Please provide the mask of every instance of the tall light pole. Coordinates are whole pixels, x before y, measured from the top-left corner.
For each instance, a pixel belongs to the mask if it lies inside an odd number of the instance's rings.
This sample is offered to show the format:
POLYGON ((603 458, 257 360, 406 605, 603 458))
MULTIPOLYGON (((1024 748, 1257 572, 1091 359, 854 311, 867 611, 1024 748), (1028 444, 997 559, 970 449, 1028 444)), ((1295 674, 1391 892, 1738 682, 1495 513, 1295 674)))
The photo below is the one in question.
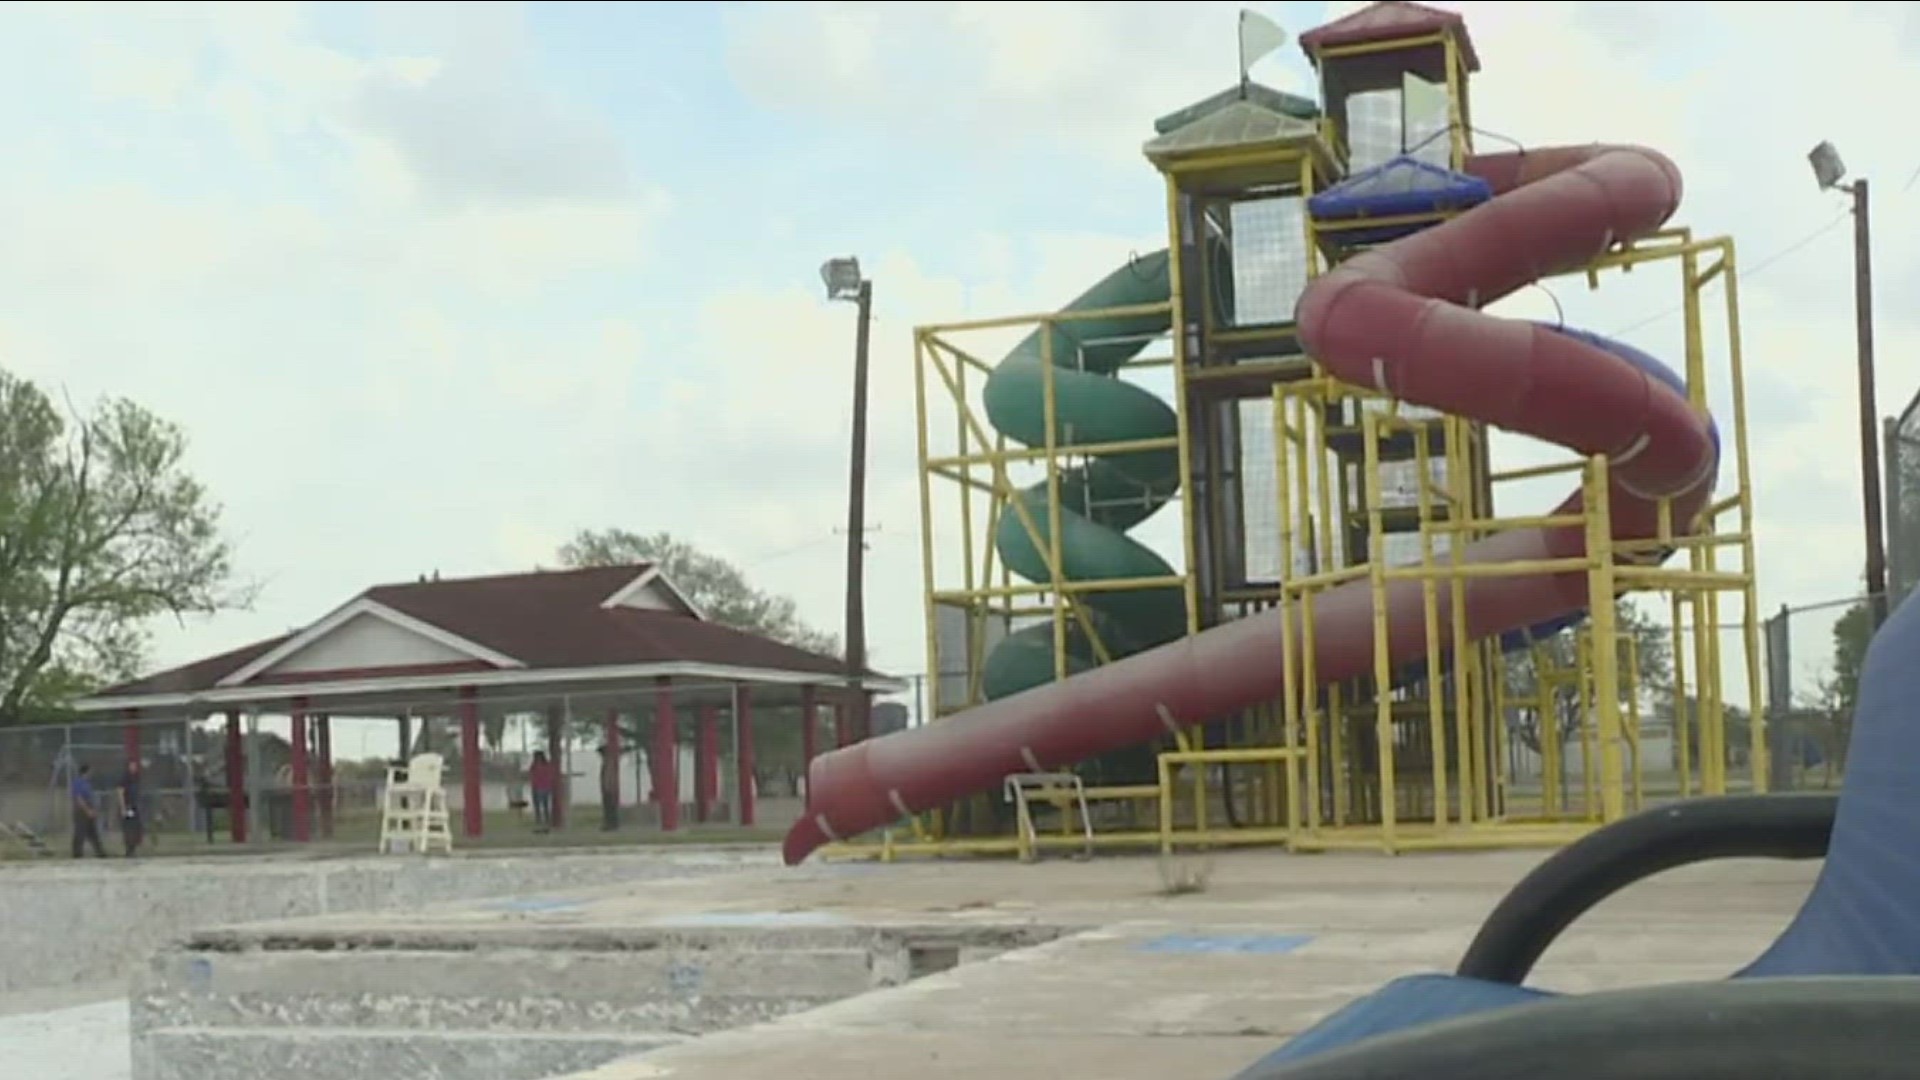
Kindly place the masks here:
POLYGON ((820 271, 829 301, 852 301, 857 307, 848 503, 845 612, 845 657, 848 688, 846 742, 858 742, 869 735, 868 699, 863 687, 866 664, 864 613, 864 554, 868 378, 872 283, 863 276, 857 257, 827 259, 820 271))
POLYGON ((1856 322, 1856 350, 1862 495, 1866 549, 1865 577, 1872 623, 1877 631, 1888 615, 1888 589, 1879 457, 1880 430, 1875 399, 1875 379, 1869 186, 1864 177, 1846 181, 1846 168, 1833 144, 1823 141, 1809 153, 1809 162, 1821 190, 1841 190, 1851 195, 1854 230, 1854 279, 1856 322))

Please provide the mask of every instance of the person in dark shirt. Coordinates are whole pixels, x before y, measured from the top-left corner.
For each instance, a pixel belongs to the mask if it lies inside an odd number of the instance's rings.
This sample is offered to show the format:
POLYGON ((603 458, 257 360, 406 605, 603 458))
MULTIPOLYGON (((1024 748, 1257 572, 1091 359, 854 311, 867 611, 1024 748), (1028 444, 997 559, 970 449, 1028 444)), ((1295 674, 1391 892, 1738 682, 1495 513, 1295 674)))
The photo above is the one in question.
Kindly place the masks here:
POLYGON ((96 856, 105 858, 98 827, 98 805, 90 774, 90 766, 82 762, 75 772, 70 783, 70 798, 73 832, 71 849, 73 858, 82 858, 86 847, 90 844, 96 856))
POLYGON ((544 751, 535 751, 528 775, 536 831, 544 833, 551 830, 554 818, 553 809, 557 777, 557 771, 554 763, 548 759, 544 751))
POLYGON ((118 785, 118 795, 121 829, 126 857, 133 857, 144 839, 144 817, 142 811, 141 788, 141 762, 136 758, 131 758, 127 763, 118 785))

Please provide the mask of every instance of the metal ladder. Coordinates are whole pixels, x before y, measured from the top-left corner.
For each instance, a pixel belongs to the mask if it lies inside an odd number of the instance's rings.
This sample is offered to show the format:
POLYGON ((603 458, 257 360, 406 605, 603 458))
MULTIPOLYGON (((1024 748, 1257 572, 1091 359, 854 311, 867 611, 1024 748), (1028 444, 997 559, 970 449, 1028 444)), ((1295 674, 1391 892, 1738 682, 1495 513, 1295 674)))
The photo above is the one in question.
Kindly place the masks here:
POLYGON ((1037 834, 1030 806, 1029 793, 1052 795, 1063 789, 1070 791, 1078 808, 1084 844, 1083 857, 1091 857, 1093 850, 1093 831, 1088 801, 1082 779, 1075 773, 1033 773, 1009 774, 1004 780, 1003 793, 1006 800, 1015 805, 1020 839, 1020 858, 1022 862, 1033 862, 1037 857, 1037 834))

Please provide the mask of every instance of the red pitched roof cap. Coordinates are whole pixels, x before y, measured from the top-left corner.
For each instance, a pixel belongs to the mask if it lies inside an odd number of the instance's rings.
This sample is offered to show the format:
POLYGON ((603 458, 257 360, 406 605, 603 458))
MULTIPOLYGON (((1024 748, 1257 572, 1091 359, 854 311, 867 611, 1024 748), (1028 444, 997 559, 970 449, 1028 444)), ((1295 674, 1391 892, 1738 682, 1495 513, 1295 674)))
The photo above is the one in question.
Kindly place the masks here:
POLYGON ((1461 14, 1406 0, 1381 0, 1343 18, 1300 34, 1298 42, 1311 61, 1318 65, 1321 52, 1328 48, 1396 41, 1439 33, 1453 35, 1469 72, 1480 71, 1480 62, 1461 14))

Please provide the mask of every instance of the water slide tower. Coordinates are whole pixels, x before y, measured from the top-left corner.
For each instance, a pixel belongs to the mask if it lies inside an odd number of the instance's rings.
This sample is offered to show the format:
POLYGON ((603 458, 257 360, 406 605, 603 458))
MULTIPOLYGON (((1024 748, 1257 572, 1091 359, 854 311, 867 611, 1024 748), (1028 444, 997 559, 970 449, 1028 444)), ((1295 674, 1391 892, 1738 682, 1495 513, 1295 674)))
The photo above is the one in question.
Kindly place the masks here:
MULTIPOLYGON (((1709 397, 1733 419, 1718 496, 1692 532, 1664 523, 1660 540, 1616 546, 1602 514, 1584 513, 1593 596, 1644 590, 1671 627, 1669 684, 1644 686, 1610 603, 1388 665, 1386 596, 1395 581, 1419 581, 1430 642, 1466 639, 1466 590, 1495 570, 1467 565, 1464 549, 1504 530, 1542 527, 1539 514, 1498 516, 1502 487, 1558 471, 1605 503, 1605 458, 1499 471, 1488 426, 1334 378, 1303 349, 1294 306, 1309 285, 1345 259, 1421 232, 1493 197, 1476 170, 1469 83, 1481 64, 1461 16, 1416 4, 1386 1, 1300 36, 1320 83, 1318 102, 1246 81, 1159 120, 1143 152, 1167 183, 1168 248, 1133 258, 1056 312, 916 330, 931 698, 937 717, 960 713, 1281 607, 1293 616, 1271 666, 1286 675, 1270 698, 1205 718, 1169 716, 1158 740, 1075 768, 1095 804, 1060 808, 1061 843, 1078 842, 1082 819, 1112 843, 1288 843, 1299 849, 1552 843, 1628 811, 1647 797, 1649 715, 1663 700, 1680 792, 1727 791, 1730 767, 1765 754, 1758 722, 1731 748, 1720 693, 1722 596, 1739 598, 1750 690, 1758 685, 1749 494, 1731 242, 1671 229, 1611 248, 1585 269, 1588 280, 1637 263, 1679 264, 1684 367, 1673 386, 1704 413, 1709 397), (1377 664, 1333 680, 1313 668, 1321 609, 1356 583, 1372 583, 1377 664), (1142 539, 1168 514, 1178 514, 1177 552, 1142 539), (1726 329, 1711 326, 1703 291, 1726 282, 1726 329)), ((1017 826, 996 793, 969 809, 911 816, 917 844, 989 850, 1017 826)))

